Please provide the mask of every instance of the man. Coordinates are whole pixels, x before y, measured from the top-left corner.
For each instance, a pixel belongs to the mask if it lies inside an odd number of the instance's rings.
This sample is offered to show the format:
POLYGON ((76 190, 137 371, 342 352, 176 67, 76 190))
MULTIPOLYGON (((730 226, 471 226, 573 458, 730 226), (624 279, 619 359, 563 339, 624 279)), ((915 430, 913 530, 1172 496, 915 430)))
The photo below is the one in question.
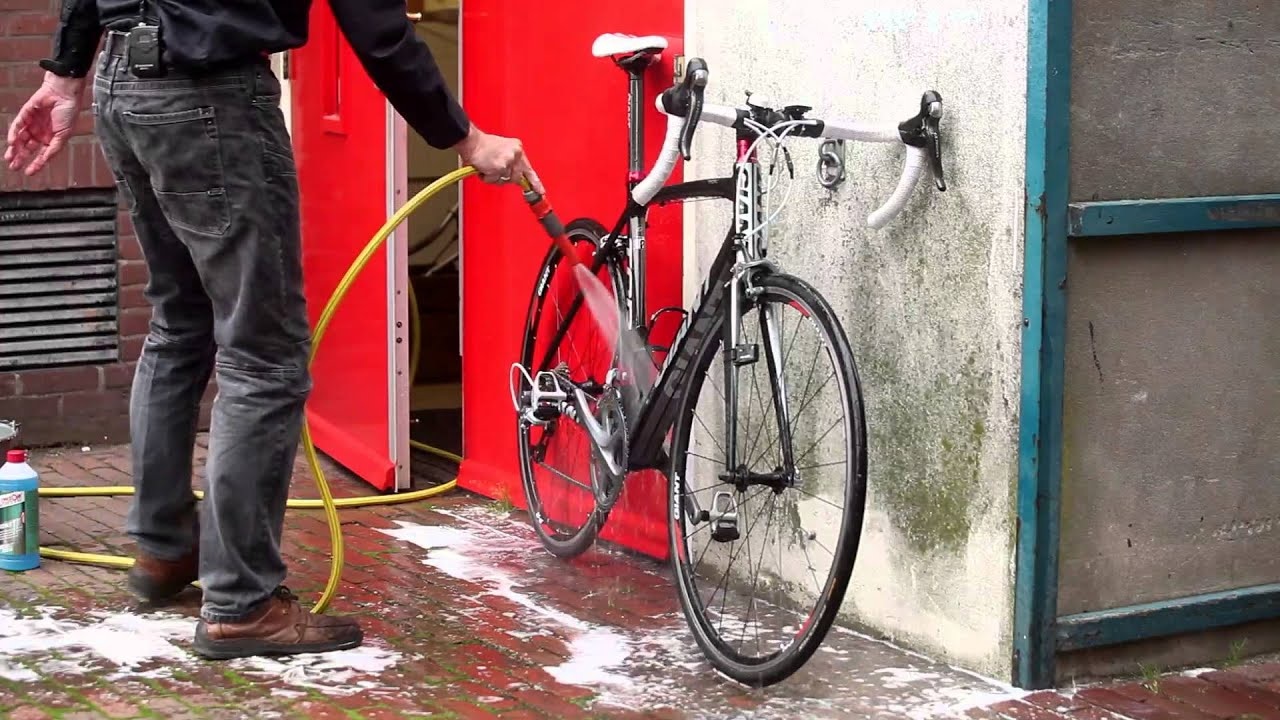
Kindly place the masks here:
MULTIPOLYGON (((10 169, 36 173, 64 147, 87 97, 87 80, 99 42, 92 103, 98 137, 132 219, 150 274, 146 295, 154 310, 133 384, 130 415, 135 489, 127 526, 139 549, 127 582, 147 602, 166 601, 198 578, 204 593, 194 648, 207 658, 328 651, 359 646, 364 634, 355 619, 311 614, 282 584, 287 570, 279 552, 286 501, 310 380, 307 370, 310 334, 303 290, 296 169, 268 56, 305 43, 310 0, 65 0, 43 83, 8 129, 5 157, 10 169), (199 401, 214 370, 218 379, 207 464, 207 493, 198 518, 190 483, 199 401)), ((436 148, 452 148, 488 182, 512 182, 524 177, 541 190, 517 140, 486 134, 470 123, 405 14, 404 0, 326 0, 366 71, 413 130, 436 148)))

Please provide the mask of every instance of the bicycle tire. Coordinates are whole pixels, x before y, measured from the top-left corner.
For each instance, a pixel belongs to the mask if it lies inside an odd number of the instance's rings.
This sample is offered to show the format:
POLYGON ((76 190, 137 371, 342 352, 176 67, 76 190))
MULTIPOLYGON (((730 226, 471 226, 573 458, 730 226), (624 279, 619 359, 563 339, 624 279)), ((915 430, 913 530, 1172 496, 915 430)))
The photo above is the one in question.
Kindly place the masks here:
MULTIPOLYGON (((601 509, 592 496, 591 509, 582 526, 575 531, 564 534, 552 534, 541 522, 548 498, 543 498, 539 493, 532 463, 533 459, 528 424, 521 420, 517 424, 518 442, 522 487, 531 522, 540 541, 549 552, 558 557, 567 559, 580 555, 591 547, 607 519, 608 512, 601 509)), ((536 347, 537 333, 548 292, 554 287, 552 277, 564 259, 559 247, 553 244, 544 258, 529 305, 520 363, 535 376, 539 368, 534 367, 540 360, 542 350, 536 347)), ((592 255, 600 249, 600 240, 608 234, 601 224, 591 219, 581 218, 566 224, 566 236, 575 247, 584 242, 590 242, 594 247, 592 255)), ((609 275, 618 307, 620 320, 626 316, 625 298, 615 290, 625 286, 622 270, 612 258, 605 258, 604 269, 609 275)))
POLYGON ((837 368, 844 406, 853 428, 845 440, 850 462, 846 471, 845 502, 831 573, 818 596, 818 603, 790 646, 758 661, 747 661, 719 638, 683 564, 681 542, 684 532, 682 498, 694 407, 708 371, 723 342, 723 328, 727 312, 716 322, 711 334, 720 341, 707 343, 693 365, 693 384, 682 394, 673 439, 668 500, 670 549, 680 605, 694 638, 711 664, 725 675, 748 686, 763 687, 783 681, 801 668, 820 646, 839 612, 852 576, 865 513, 867 462, 867 443, 861 387, 852 350, 830 304, 810 284, 793 276, 779 273, 763 273, 755 277, 754 286, 762 291, 761 298, 776 294, 789 301, 799 301, 822 332, 837 368))

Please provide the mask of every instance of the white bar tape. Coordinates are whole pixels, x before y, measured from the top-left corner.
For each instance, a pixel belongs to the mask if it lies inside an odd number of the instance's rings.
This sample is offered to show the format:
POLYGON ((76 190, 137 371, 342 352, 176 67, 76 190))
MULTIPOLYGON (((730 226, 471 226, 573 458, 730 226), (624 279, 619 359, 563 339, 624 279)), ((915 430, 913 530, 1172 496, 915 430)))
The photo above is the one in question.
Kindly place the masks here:
POLYGON ((670 176, 680 156, 680 136, 685 124, 685 118, 668 115, 667 132, 657 161, 648 175, 632 191, 632 200, 641 205, 646 205, 664 185, 670 176))
POLYGON ((824 121, 825 125, 821 136, 826 138, 862 142, 897 143, 902 142, 900 133, 896 125, 884 126, 836 121, 824 121))
POLYGON ((907 153, 903 173, 893 194, 881 207, 868 216, 868 225, 873 228, 878 229, 883 227, 905 207, 916 185, 925 171, 928 161, 926 149, 907 145, 907 153))
POLYGON ((704 121, 727 127, 731 127, 737 122, 738 116, 737 109, 729 106, 704 104, 701 114, 701 121, 704 121))

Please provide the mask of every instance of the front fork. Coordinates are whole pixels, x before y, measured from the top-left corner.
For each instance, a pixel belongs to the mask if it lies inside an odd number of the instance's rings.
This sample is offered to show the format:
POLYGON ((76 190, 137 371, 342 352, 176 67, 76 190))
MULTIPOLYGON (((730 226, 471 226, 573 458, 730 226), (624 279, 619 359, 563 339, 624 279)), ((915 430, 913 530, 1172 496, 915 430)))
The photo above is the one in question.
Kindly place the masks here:
POLYGON ((737 237, 737 260, 730 273, 724 331, 724 438, 725 466, 719 480, 733 488, 716 491, 708 508, 703 510, 692 493, 685 493, 686 510, 697 523, 712 522, 712 538, 722 542, 738 540, 738 505, 744 491, 755 485, 765 485, 778 492, 798 482, 790 430, 789 400, 783 374, 784 352, 781 328, 776 306, 756 302, 763 291, 756 283, 756 279, 777 269, 767 258, 767 238, 765 224, 761 165, 755 158, 745 155, 746 145, 740 141, 740 156, 735 178, 735 233, 737 237), (778 434, 777 442, 782 458, 782 465, 765 472, 755 472, 747 465, 759 459, 758 443, 774 444, 763 432, 750 432, 752 447, 740 447, 738 441, 739 369, 757 364, 763 355, 766 364, 778 434), (743 317, 755 309, 761 330, 759 343, 742 342, 743 317))
POLYGON ((692 492, 685 493, 686 510, 695 523, 711 522, 711 537, 718 542, 732 542, 740 539, 739 504, 743 494, 750 486, 767 485, 777 492, 798 482, 790 428, 790 404, 783 372, 784 352, 781 326, 776 306, 754 302, 764 292, 752 282, 758 273, 774 271, 770 262, 761 260, 736 265, 730 281, 724 329, 724 434, 725 468, 718 480, 735 487, 715 492, 708 507, 704 509, 692 492), (748 430, 748 441, 755 441, 751 447, 740 446, 738 441, 739 369, 756 365, 763 357, 766 364, 773 413, 779 433, 776 441, 763 432, 748 430), (771 444, 778 444, 782 458, 782 465, 765 472, 753 471, 747 464, 756 460, 760 443, 771 444), (743 342, 743 324, 753 311, 761 329, 759 342, 743 342))

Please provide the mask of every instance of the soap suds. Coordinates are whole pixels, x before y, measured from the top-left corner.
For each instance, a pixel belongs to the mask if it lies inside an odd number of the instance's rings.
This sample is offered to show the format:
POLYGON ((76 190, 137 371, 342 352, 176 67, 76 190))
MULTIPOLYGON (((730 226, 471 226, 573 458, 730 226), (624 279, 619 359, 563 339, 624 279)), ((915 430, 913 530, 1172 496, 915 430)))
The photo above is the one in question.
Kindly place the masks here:
MULTIPOLYGON (((458 522, 447 526, 427 526, 406 522, 382 532, 426 551, 422 563, 454 578, 479 586, 484 594, 502 598, 520 608, 521 627, 507 633, 518 640, 550 635, 566 638, 568 661, 543 668, 558 683, 591 688, 596 694, 595 705, 640 710, 666 706, 692 710, 713 702, 722 708, 730 696, 753 695, 754 710, 743 711, 739 717, 844 716, 849 698, 812 692, 799 696, 783 692, 761 696, 717 674, 693 642, 680 611, 646 619, 646 628, 619 628, 590 623, 561 610, 530 587, 546 570, 538 571, 545 552, 527 527, 484 511, 439 512, 458 522)), ((830 660, 847 661, 865 651, 848 649, 850 643, 873 643, 891 650, 903 665, 868 671, 844 670, 848 681, 866 689, 865 703, 870 716, 924 720, 954 716, 956 712, 1024 695, 1003 684, 940 665, 924 656, 838 626, 832 630, 842 647, 823 646, 830 660)), ((523 688, 525 683, 514 683, 509 689, 523 688)))
POLYGON ((380 531, 426 550, 428 555, 422 562, 456 579, 484 586, 488 594, 503 598, 523 608, 534 618, 560 625, 572 636, 569 659, 559 665, 543 668, 560 683, 576 685, 631 685, 630 677, 609 671, 623 666, 630 655, 629 642, 617 629, 591 624, 552 607, 519 590, 519 583, 510 573, 497 566, 498 556, 514 554, 525 555, 532 548, 505 533, 490 531, 479 537, 482 527, 476 531, 448 526, 426 526, 398 521, 399 528, 380 531))
MULTIPOLYGON (((38 616, 21 616, 7 608, 0 609, 0 677, 16 682, 34 682, 43 678, 101 672, 106 681, 171 678, 175 669, 196 669, 203 661, 187 649, 195 631, 196 619, 163 612, 145 614, 90 612, 80 617, 62 617, 58 608, 37 608, 38 616)), ((380 674, 402 661, 402 655, 367 640, 363 646, 352 650, 291 656, 278 659, 254 657, 228 661, 228 669, 279 681, 287 685, 338 695, 391 689, 376 680, 380 674)))

